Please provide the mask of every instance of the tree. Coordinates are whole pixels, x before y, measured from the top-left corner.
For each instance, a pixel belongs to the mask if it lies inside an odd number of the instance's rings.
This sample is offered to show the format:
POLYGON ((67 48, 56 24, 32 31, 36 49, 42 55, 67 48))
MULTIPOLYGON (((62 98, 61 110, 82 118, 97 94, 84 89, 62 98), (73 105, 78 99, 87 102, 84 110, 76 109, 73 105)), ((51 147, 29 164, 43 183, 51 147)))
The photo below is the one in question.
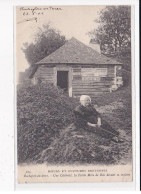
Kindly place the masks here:
POLYGON ((131 10, 130 6, 108 6, 100 12, 100 15, 99 20, 96 21, 99 23, 99 27, 97 29, 90 32, 89 33, 90 36, 96 41, 100 43, 101 47, 104 50, 106 46, 108 50, 109 48, 110 53, 116 53, 120 51, 126 50, 126 49, 130 50, 131 46, 131 10))
POLYGON ((46 24, 48 25, 43 25, 43 27, 38 29, 38 31, 35 36, 35 42, 30 44, 26 43, 23 44, 23 48, 22 49, 25 54, 25 56, 27 60, 30 65, 34 65, 34 64, 50 54, 56 50, 63 45, 66 41, 65 36, 61 35, 60 32, 50 26, 50 24, 46 24))

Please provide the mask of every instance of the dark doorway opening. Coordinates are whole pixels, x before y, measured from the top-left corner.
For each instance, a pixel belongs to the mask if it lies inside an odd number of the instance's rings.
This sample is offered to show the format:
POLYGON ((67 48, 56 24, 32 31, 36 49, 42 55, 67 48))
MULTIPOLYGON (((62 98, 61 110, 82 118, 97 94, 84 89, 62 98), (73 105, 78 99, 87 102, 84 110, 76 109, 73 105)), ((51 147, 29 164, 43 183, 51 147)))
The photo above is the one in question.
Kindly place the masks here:
POLYGON ((64 91, 68 91, 68 71, 57 71, 57 86, 58 86, 62 89, 64 89, 64 91))

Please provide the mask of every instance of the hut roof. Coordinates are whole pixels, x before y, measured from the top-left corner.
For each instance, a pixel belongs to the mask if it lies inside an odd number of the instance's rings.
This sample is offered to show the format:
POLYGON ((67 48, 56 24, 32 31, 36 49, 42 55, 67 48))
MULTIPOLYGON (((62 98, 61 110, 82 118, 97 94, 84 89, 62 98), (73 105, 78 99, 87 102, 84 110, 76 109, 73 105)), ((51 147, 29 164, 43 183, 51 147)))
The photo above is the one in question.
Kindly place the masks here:
POLYGON ((42 64, 52 64, 56 63, 59 64, 63 63, 74 64, 95 64, 105 64, 122 65, 122 64, 118 62, 99 53, 90 47, 84 44, 78 40, 74 38, 72 38, 68 41, 62 46, 54 52, 49 55, 38 62, 36 63, 37 65, 42 64))

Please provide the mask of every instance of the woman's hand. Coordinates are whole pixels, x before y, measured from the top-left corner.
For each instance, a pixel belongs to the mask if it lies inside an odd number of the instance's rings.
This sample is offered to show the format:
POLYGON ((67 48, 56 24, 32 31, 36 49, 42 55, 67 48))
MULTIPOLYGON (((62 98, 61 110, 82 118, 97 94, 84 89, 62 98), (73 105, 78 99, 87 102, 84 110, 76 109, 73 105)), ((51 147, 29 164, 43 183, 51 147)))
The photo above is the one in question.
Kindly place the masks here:
POLYGON ((93 127, 97 127, 97 124, 94 124, 87 122, 87 125, 93 127))
POLYGON ((101 125, 101 118, 99 116, 98 119, 97 126, 100 127, 101 125))

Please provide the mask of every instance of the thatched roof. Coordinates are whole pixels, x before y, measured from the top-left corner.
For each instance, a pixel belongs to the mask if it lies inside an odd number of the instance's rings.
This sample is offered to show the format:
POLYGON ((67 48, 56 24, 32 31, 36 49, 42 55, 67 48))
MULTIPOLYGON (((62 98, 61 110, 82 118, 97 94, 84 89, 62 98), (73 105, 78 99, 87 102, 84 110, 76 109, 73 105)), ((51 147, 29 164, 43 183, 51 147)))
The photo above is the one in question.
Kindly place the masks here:
POLYGON ((86 45, 74 38, 72 38, 61 47, 51 54, 35 64, 51 64, 55 63, 59 64, 60 63, 75 64, 79 63, 77 64, 107 64, 120 65, 122 64, 118 62, 103 55, 99 53, 90 47, 86 45))

